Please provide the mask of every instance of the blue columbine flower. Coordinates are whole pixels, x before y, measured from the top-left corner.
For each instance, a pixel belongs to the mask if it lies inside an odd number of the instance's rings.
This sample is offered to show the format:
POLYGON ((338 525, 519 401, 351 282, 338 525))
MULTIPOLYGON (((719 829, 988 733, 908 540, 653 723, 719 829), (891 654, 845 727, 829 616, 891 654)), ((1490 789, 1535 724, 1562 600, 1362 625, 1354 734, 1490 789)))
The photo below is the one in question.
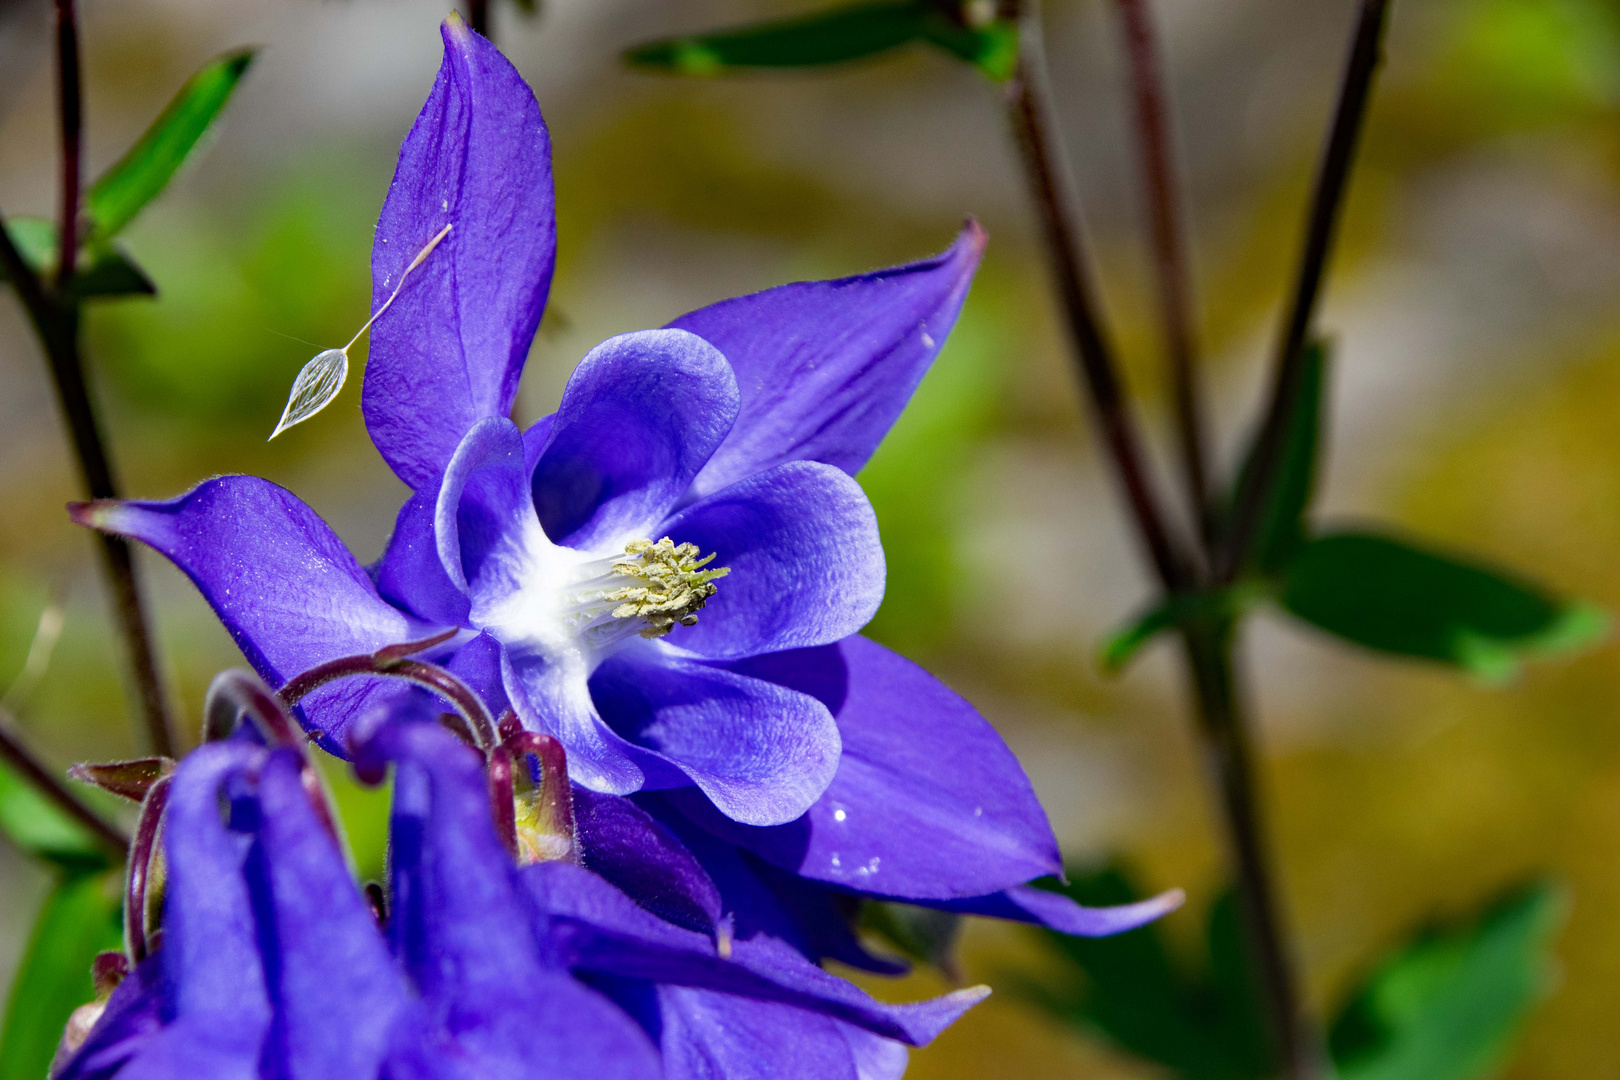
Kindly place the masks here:
MULTIPOLYGON (((863 958, 838 912, 840 896, 881 897, 1101 934, 1137 925, 1174 905, 1173 897, 1125 909, 1091 911, 1025 883, 1062 871, 1056 840, 1017 760, 973 707, 914 664, 857 634, 880 602, 885 571, 872 510, 853 478, 897 417, 953 325, 986 239, 973 223, 942 256, 860 277, 789 285, 703 308, 661 330, 618 336, 589 353, 569 382, 558 411, 522 433, 506 418, 550 282, 554 228, 547 134, 531 91, 493 46, 451 20, 439 79, 407 140, 379 223, 373 259, 374 310, 384 305, 424 242, 454 227, 375 325, 361 404, 375 445, 412 491, 380 563, 364 569, 318 516, 288 491, 255 477, 219 477, 168 503, 91 503, 74 511, 81 522, 143 540, 175 561, 203 591, 260 675, 277 684, 328 660, 454 630, 433 654, 500 711, 510 706, 526 728, 561 740, 580 794, 585 862, 674 925, 710 929, 725 918, 811 958, 863 958)), ((303 721, 328 750, 347 753, 357 720, 398 688, 346 681, 305 697, 303 721)))
POLYGON ((303 778, 308 767, 296 745, 267 747, 243 735, 198 749, 180 764, 163 814, 167 875, 160 944, 113 993, 99 1019, 54 1075, 59 1080, 201 1077, 294 1080, 503 1080, 542 1076, 596 1080, 747 1076, 816 1064, 818 1077, 890 1076, 860 1065, 904 1058, 903 1045, 925 1042, 984 995, 983 987, 912 1005, 885 1005, 771 941, 717 939, 654 917, 589 871, 564 861, 518 867, 494 829, 484 770, 477 754, 432 722, 391 718, 356 746, 357 768, 373 781, 395 766, 389 890, 383 922, 350 878, 341 849, 303 778), (771 1046, 770 1034, 788 1035, 791 1046, 771 1046))

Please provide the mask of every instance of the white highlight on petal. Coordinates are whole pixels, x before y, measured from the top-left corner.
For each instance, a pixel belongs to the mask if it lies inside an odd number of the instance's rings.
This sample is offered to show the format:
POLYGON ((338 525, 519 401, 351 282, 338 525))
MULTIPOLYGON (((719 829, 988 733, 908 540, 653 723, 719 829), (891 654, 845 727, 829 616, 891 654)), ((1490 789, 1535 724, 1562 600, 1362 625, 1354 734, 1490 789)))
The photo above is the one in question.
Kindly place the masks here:
POLYGON ((422 264, 443 239, 451 232, 453 225, 448 223, 417 254, 403 272, 393 292, 345 346, 323 351, 307 362, 297 375, 281 418, 267 441, 318 413, 334 400, 345 384, 348 372, 348 352, 359 339, 391 305, 400 293, 411 272, 422 264))

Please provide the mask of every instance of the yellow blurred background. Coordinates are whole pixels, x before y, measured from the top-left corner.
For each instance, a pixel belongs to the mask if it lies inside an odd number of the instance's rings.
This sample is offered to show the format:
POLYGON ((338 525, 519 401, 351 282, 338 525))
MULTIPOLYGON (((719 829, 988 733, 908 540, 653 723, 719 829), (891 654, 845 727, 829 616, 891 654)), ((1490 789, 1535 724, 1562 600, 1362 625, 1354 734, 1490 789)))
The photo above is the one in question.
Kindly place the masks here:
MULTIPOLYGON (((1223 872, 1218 837, 1169 654, 1155 650, 1117 682, 1096 673, 1095 644, 1149 595, 1087 429, 995 90, 947 57, 915 50, 823 74, 680 82, 625 71, 618 52, 643 40, 816 7, 814 0, 549 0, 534 21, 495 0, 497 39, 533 84, 554 135, 561 247, 551 310, 533 351, 518 407, 526 420, 550 411, 572 366, 594 342, 744 291, 901 262, 944 248, 967 213, 986 223, 992 244, 957 331, 899 427, 861 478, 877 506, 890 562, 889 596, 871 632, 931 667, 980 706, 1021 756, 1074 860, 1124 855, 1153 887, 1185 886, 1194 898, 1171 928, 1189 947, 1223 872)), ((1399 0, 1321 325, 1337 339, 1323 512, 1333 520, 1380 519, 1620 610, 1620 8, 1606 0, 1399 0)), ((91 317, 87 352, 127 490, 164 498, 218 472, 256 472, 298 491, 366 561, 380 552, 404 492, 365 439, 355 385, 316 420, 266 445, 295 372, 316 350, 345 342, 367 314, 369 237, 401 140, 434 77, 444 0, 83 0, 91 175, 115 159, 193 69, 227 47, 265 46, 209 150, 126 235, 163 295, 101 306, 91 317)), ((1506 690, 1352 651, 1277 617, 1260 620, 1245 644, 1263 751, 1264 795, 1291 919, 1317 1007, 1337 1003, 1349 979, 1418 920, 1468 909, 1509 881, 1552 870, 1572 889, 1556 994, 1538 1011, 1508 1075, 1517 1080, 1620 1076, 1620 724, 1620 648, 1534 668, 1506 690)), ((1246 430, 1353 12, 1350 0, 1164 0, 1160 4, 1193 230, 1204 343, 1226 460, 1246 430)), ((4 301, 0 322, 0 685, 20 669, 42 607, 64 596, 67 628, 49 671, 20 711, 30 739, 56 764, 137 749, 92 548, 61 510, 78 489, 41 361, 16 304, 4 301)), ((1051 0, 1047 23, 1058 110, 1100 260, 1108 309, 1155 435, 1166 427, 1115 14, 1106 0, 1051 0)), ((1120 1077, 1140 1068, 1002 994, 916 1056, 911 1077, 1120 1077)), ((52 96, 44 0, 0 0, 0 209, 52 213, 52 96)), ((208 678, 241 659, 187 582, 156 558, 144 560, 176 708, 192 733, 208 678)), ((0 984, 10 977, 47 877, 0 845, 0 984)), ((982 922, 968 929, 966 974, 974 981, 1037 962, 1026 931, 982 922)), ((917 975, 896 992, 938 989, 917 975)))

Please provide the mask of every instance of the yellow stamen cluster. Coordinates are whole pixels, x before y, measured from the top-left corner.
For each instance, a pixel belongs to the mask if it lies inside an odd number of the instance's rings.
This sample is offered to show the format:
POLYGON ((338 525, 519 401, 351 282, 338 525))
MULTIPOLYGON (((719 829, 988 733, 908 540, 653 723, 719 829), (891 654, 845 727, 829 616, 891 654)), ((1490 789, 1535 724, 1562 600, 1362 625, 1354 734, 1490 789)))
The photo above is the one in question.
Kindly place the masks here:
POLYGON ((632 579, 634 583, 605 593, 602 599, 618 603, 611 615, 621 619, 639 617, 648 624, 639 632, 643 638, 656 639, 669 633, 677 623, 689 627, 698 622, 696 614, 718 590, 713 581, 729 573, 729 568, 704 569, 716 556, 699 557, 700 549, 692 543, 675 544, 669 537, 656 541, 641 539, 626 544, 626 558, 615 562, 611 572, 615 575, 632 579))

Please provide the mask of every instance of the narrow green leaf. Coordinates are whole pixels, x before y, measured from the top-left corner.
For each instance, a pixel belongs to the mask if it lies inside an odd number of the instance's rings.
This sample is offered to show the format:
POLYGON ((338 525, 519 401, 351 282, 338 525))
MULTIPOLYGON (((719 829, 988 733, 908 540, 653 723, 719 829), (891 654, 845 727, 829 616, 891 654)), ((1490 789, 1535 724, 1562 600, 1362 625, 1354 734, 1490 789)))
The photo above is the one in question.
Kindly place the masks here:
MULTIPOLYGON (((30 217, 13 217, 6 222, 6 230, 22 258, 37 273, 44 274, 53 268, 56 260, 57 238, 55 223, 45 219, 30 217)), ((0 279, 5 279, 5 270, 0 267, 0 279)))
POLYGON ((1202 620, 1230 622, 1239 618, 1267 596, 1266 590, 1248 582, 1241 582, 1228 588, 1173 596, 1133 619, 1105 640, 1099 650, 1099 662, 1104 674, 1117 674, 1157 635, 1173 627, 1202 620))
POLYGON ((655 41, 626 51, 625 58, 632 65, 673 74, 708 76, 739 69, 819 66, 863 58, 926 36, 933 12, 922 0, 880 0, 840 7, 799 18, 762 23, 708 34, 655 41))
MULTIPOLYGON (((156 287, 127 254, 109 243, 97 243, 81 250, 72 292, 82 299, 156 295, 156 287)), ((57 261, 57 232, 55 223, 43 219, 22 217, 7 222, 7 230, 19 252, 32 269, 42 276, 54 273, 57 261)), ((7 279, 0 269, 0 282, 7 279)))
POLYGON ((1591 605, 1558 601, 1532 584, 1502 572, 1379 535, 1347 532, 1309 540, 1287 565, 1282 581, 1281 604, 1296 616, 1335 635, 1379 651, 1451 663, 1490 683, 1513 677, 1523 659, 1570 652, 1590 645, 1607 633, 1607 614, 1591 605))
POLYGON ((122 931, 116 874, 63 873, 38 917, 26 953, 12 987, 0 1038, 0 1080, 41 1080, 46 1076, 64 1029, 74 1009, 93 1000, 92 966, 99 952, 119 948, 122 931))
POLYGON ((936 12, 927 22, 925 34, 926 40, 976 67, 994 82, 1006 81, 1014 74, 1019 52, 1019 38, 1016 23, 1004 20, 995 20, 982 27, 965 26, 936 12))
POLYGON ((156 286, 139 266, 125 253, 110 245, 99 245, 85 252, 84 262, 73 281, 73 292, 82 299, 107 298, 126 296, 156 296, 156 286))
POLYGON ((1546 883, 1520 888, 1460 925, 1426 931, 1381 962, 1352 998, 1332 1027, 1330 1046, 1342 1080, 1472 1080, 1493 1075, 1505 1064, 1514 1039, 1527 1014, 1551 989, 1550 943, 1567 905, 1561 890, 1546 883))
POLYGON ((256 49, 241 49, 219 56, 193 75, 137 143, 88 190, 85 206, 91 223, 89 242, 106 240, 121 231, 145 205, 163 191, 220 114, 255 56, 256 49))
POLYGON ((1112 675, 1123 671, 1145 645, 1162 632, 1177 624, 1177 609, 1173 602, 1165 601, 1136 617, 1107 637, 1100 646, 1098 656, 1099 666, 1105 674, 1112 675))
MULTIPOLYGON (((1307 347, 1295 398, 1289 403, 1281 454, 1253 536, 1247 565, 1265 574, 1275 573, 1301 545, 1308 533, 1305 516, 1315 490, 1321 452, 1326 380, 1330 357, 1328 343, 1314 339, 1307 347)), ((1247 500, 1254 478, 1256 445, 1251 444, 1239 473, 1227 515, 1247 500)))
POLYGON ((108 859, 105 849, 92 835, 6 765, 0 763, 0 832, 20 848, 36 856, 64 867, 86 871, 107 868, 108 859))

